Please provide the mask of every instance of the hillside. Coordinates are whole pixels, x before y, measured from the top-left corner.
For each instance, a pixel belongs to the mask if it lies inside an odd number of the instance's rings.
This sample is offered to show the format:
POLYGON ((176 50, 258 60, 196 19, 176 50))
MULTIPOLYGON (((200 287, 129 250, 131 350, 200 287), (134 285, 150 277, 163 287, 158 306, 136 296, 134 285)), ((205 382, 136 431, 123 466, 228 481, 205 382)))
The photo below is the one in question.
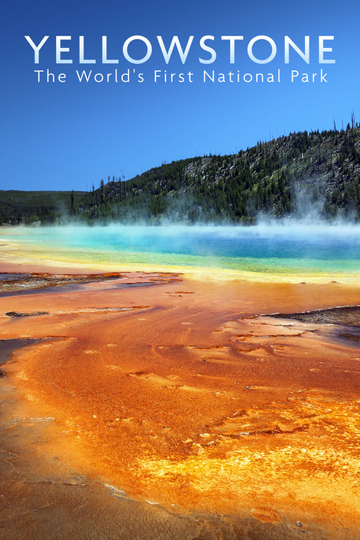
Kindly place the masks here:
POLYGON ((360 218, 360 128, 348 126, 348 130, 291 134, 266 143, 260 143, 252 148, 235 155, 200 157, 164 164, 126 182, 118 182, 114 179, 83 198, 75 212, 87 220, 133 220, 142 219, 156 221, 164 217, 174 220, 205 221, 226 221, 252 223, 260 213, 276 217, 291 215, 302 215, 313 212, 324 218, 339 216, 360 218))
MULTIPOLYGON (((310 213, 328 220, 338 216, 360 220, 360 127, 348 125, 346 130, 337 130, 295 133, 263 143, 234 155, 213 155, 192 158, 161 165, 125 182, 118 181, 115 177, 107 183, 101 182, 100 187, 87 194, 75 193, 72 204, 70 193, 53 200, 53 218, 48 219, 45 206, 41 216, 37 210, 37 221, 48 222, 59 220, 60 199, 63 205, 62 214, 83 222, 133 221, 141 220, 155 224, 165 218, 174 221, 216 221, 253 223, 259 214, 278 218, 293 215, 301 217, 310 213)), ((23 220, 24 208, 14 204, 11 219, 12 224, 23 220)), ((0 198, 0 217, 3 213, 3 199, 7 191, 0 198)), ((33 204, 29 196, 27 209, 33 204)), ((26 220, 31 222, 28 212, 26 220)))

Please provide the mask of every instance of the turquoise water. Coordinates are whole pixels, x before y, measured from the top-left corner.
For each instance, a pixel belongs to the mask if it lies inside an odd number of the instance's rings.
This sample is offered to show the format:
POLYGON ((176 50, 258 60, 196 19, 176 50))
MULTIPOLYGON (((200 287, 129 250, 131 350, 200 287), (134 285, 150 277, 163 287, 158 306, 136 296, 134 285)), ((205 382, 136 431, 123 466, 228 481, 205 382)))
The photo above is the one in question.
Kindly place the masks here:
POLYGON ((340 225, 306 224, 284 222, 280 224, 263 224, 252 227, 163 225, 159 226, 122 226, 118 225, 89 227, 74 226, 52 227, 20 227, 0 230, 0 242, 21 247, 21 252, 33 256, 42 256, 61 261, 104 264, 136 264, 217 268, 257 272, 303 274, 338 274, 355 275, 360 274, 360 225, 340 225))

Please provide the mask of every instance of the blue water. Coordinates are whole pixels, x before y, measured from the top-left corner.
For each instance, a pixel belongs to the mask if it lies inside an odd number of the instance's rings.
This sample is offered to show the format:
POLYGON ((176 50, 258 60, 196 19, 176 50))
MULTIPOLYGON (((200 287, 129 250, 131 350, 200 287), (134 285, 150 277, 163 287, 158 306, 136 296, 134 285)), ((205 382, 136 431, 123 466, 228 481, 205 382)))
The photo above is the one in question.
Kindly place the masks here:
POLYGON ((73 226, 38 228, 30 228, 22 227, 0 231, 0 242, 21 246, 21 250, 33 256, 40 253, 53 259, 71 262, 114 264, 142 264, 151 265, 211 267, 254 272, 328 274, 338 273, 353 275, 360 274, 360 225, 341 225, 307 224, 284 222, 280 224, 263 224, 252 227, 168 225, 156 226, 126 226, 114 225, 103 227, 80 227, 73 226))

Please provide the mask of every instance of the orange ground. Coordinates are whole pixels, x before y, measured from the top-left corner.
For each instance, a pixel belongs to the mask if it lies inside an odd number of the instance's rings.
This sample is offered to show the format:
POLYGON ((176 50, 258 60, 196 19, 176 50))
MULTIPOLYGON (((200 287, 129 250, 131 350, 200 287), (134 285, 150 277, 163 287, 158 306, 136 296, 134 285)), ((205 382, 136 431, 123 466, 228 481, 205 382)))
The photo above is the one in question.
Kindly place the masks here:
MULTIPOLYGON (((166 275, 160 276, 164 283, 160 285, 117 289, 117 283, 150 281, 158 276, 133 273, 121 280, 84 285, 82 291, 49 293, 45 291, 30 295, 0 298, 0 339, 41 338, 41 342, 19 350, 3 368, 11 375, 7 382, 16 386, 16 392, 23 400, 16 411, 28 419, 54 418, 46 424, 46 435, 35 448, 39 455, 55 455, 87 476, 111 485, 137 500, 155 502, 181 515, 197 513, 249 517, 269 525, 285 523, 292 527, 291 534, 270 537, 298 538, 305 529, 308 538, 360 538, 359 470, 360 404, 360 347, 355 343, 339 339, 333 325, 308 324, 265 316, 274 312, 285 313, 359 303, 360 290, 333 283, 324 285, 251 283, 244 281, 218 283, 184 280, 168 283, 166 275), (49 315, 10 319, 4 313, 10 311, 26 312, 47 311, 49 315)), ((246 538, 224 534, 221 538, 246 538)), ((264 534, 247 538, 271 538, 264 534)))

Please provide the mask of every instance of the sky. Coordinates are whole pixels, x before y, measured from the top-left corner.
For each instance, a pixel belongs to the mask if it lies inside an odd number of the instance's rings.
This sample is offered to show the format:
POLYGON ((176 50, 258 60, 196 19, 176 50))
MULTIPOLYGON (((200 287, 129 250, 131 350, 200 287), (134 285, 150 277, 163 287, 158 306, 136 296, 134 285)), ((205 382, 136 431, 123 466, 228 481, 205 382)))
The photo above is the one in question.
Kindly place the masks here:
POLYGON ((360 48, 357 40, 360 3, 354 0, 257 1, 229 0, 161 0, 125 2, 121 0, 65 0, 61 2, 17 0, 3 0, 0 9, 1 68, 0 73, 1 120, 0 143, 0 190, 88 190, 110 177, 129 179, 153 167, 176 160, 197 156, 234 153, 251 146, 295 131, 332 129, 335 120, 338 129, 349 122, 353 112, 360 122, 360 48), (184 51, 190 36, 195 36, 183 64, 176 46, 167 64, 156 36, 160 36, 167 51, 174 36, 178 36, 184 51), (284 62, 284 36, 288 36, 304 52, 305 36, 309 36, 309 64, 290 46, 289 63, 284 62), (333 40, 324 40, 324 60, 336 62, 319 64, 319 36, 334 36, 333 40), (34 49, 24 36, 29 36, 36 47, 45 36, 50 36, 39 50, 39 63, 35 64, 34 49), (102 62, 102 36, 107 36, 107 60, 118 60, 118 64, 102 62), (83 36, 83 60, 96 60, 92 64, 79 62, 79 36, 83 36), (234 58, 231 64, 230 41, 221 36, 243 36, 234 42, 234 58), (72 60, 72 63, 58 63, 56 56, 56 36, 72 37, 58 41, 59 55, 58 60, 72 60), (257 61, 268 60, 275 47, 277 52, 271 62, 259 63, 249 57, 249 49, 257 61), (203 36, 214 36, 204 43, 216 53, 201 48, 200 41, 203 36), (78 76, 84 71, 91 74, 88 82, 78 76), (55 82, 46 80, 47 70, 55 75, 55 82), (265 82, 256 82, 256 74, 263 74, 265 82), (302 82, 303 73, 308 74, 309 82, 302 82), (265 81, 273 73, 275 83, 265 81), (253 38, 257 38, 252 48, 247 47, 253 38), (204 72, 216 77, 213 83, 204 72), (124 51, 124 45, 130 37, 131 41, 124 51), (291 81, 293 71, 300 73, 291 81), (225 82, 217 81, 223 73, 225 82), (198 59, 215 61, 206 64, 198 59), (325 81, 320 81, 322 68, 325 81), (318 74, 312 83, 312 73, 318 74), (228 72, 234 73, 230 82, 228 72), (155 83, 155 71, 159 76, 155 83))

